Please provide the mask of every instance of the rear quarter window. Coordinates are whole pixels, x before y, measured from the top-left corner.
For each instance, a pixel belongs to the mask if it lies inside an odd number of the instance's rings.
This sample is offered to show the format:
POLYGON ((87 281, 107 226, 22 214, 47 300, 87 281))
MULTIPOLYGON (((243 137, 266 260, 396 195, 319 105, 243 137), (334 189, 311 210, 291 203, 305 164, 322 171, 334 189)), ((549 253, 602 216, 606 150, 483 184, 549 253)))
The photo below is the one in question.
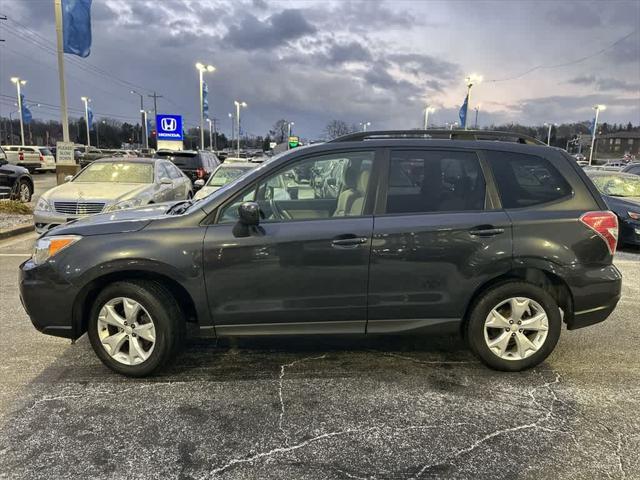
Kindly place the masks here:
POLYGON ((519 208, 533 206, 553 202, 572 195, 572 189, 559 171, 546 159, 533 155, 505 152, 486 152, 486 156, 493 173, 500 196, 503 208, 519 208))

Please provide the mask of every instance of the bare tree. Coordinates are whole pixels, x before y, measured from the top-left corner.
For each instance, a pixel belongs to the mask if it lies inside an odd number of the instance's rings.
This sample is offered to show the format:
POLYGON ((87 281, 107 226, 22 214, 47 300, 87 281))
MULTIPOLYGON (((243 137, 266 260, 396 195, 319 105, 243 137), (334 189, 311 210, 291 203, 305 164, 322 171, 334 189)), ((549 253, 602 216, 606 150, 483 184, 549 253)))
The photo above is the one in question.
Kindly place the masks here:
POLYGON ((285 119, 281 119, 274 123, 272 128, 269 133, 269 134, 275 142, 279 144, 284 142, 287 138, 288 130, 288 123, 285 119))
POLYGON ((325 136, 327 140, 331 140, 336 138, 354 132, 353 127, 349 127, 347 123, 341 120, 331 120, 327 125, 324 130, 325 136))

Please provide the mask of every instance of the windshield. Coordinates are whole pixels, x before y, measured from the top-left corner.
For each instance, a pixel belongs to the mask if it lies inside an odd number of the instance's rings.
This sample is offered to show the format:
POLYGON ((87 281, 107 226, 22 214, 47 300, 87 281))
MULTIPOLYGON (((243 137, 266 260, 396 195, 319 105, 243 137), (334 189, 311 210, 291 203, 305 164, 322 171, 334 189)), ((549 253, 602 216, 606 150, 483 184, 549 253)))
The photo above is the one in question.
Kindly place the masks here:
POLYGON ((51 156, 52 156, 52 152, 47 148, 39 148, 39 150, 42 155, 51 156))
POLYGON ((616 175, 598 175, 592 177, 592 180, 600 192, 605 195, 620 197, 640 197, 640 177, 636 178, 616 175))
POLYGON ((113 183, 153 183, 153 165, 145 163, 117 162, 94 162, 82 171, 73 181, 80 183, 98 182, 113 183))
POLYGON ((220 187, 226 184, 232 180, 239 177, 250 169, 245 168, 233 167, 221 167, 216 170, 207 183, 208 186, 220 187))

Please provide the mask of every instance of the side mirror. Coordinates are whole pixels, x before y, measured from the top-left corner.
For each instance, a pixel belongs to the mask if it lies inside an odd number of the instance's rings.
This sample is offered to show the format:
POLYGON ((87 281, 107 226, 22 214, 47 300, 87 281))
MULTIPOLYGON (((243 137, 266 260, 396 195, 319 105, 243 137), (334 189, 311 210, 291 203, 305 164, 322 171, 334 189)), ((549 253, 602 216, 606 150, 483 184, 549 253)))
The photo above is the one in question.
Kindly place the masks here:
POLYGON ((171 185, 173 183, 171 179, 166 177, 164 177, 160 179, 160 183, 164 185, 171 185))
POLYGON ((194 182, 194 188, 199 189, 203 187, 204 187, 205 183, 206 182, 202 179, 199 179, 194 182))
POLYGON ((64 182, 69 182, 73 179, 73 175, 68 175, 64 177, 64 182))
POLYGON ((260 209, 259 205, 255 202, 244 202, 238 207, 239 219, 240 223, 247 226, 256 226, 259 224, 260 216, 260 209))

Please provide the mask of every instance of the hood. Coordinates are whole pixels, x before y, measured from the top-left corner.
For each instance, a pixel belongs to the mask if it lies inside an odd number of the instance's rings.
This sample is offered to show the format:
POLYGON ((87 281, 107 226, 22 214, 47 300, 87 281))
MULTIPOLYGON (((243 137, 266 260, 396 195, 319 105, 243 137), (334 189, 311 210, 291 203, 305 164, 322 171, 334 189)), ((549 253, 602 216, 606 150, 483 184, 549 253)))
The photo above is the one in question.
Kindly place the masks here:
POLYGON ((135 196, 153 185, 153 184, 114 183, 98 182, 80 183, 82 182, 68 182, 55 187, 47 192, 42 196, 49 201, 95 201, 109 203, 114 203, 125 199, 129 197, 135 196))
POLYGON ((206 185, 199 189, 194 196, 194 199, 199 200, 197 199, 203 198, 220 189, 222 187, 216 186, 212 186, 206 185))
POLYGON ((148 225, 151 221, 164 218, 166 211, 177 202, 167 202, 129 209, 119 210, 112 212, 92 215, 78 219, 54 228, 48 231, 46 235, 76 234, 86 236, 137 231, 142 229, 148 225))
POLYGON ((630 211, 640 212, 640 197, 616 197, 604 195, 602 196, 606 203, 609 209, 610 209, 623 218, 627 216, 627 212, 630 211))

